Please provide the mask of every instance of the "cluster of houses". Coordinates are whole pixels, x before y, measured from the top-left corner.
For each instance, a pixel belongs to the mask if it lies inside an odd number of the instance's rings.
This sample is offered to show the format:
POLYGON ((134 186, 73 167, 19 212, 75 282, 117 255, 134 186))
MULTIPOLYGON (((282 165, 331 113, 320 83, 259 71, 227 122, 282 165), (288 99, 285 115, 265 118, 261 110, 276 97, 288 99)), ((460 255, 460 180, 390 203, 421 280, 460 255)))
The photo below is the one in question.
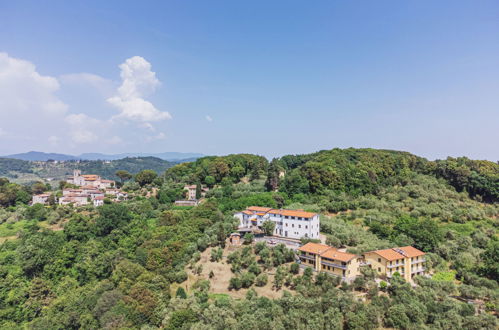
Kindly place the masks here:
MULTIPOLYGON (((80 206, 92 204, 95 206, 100 206, 104 204, 104 199, 107 197, 115 201, 122 201, 127 199, 128 197, 127 193, 115 188, 116 186, 115 182, 111 180, 106 180, 97 175, 82 175, 80 170, 75 170, 72 176, 68 177, 66 182, 78 187, 76 188, 66 188, 62 190, 62 195, 57 201, 59 205, 67 205, 71 204, 76 206, 80 206)), ((41 204, 48 204, 51 194, 52 193, 43 193, 45 194, 33 195, 32 204, 40 203, 41 204)))
POLYGON ((396 273, 410 283, 415 275, 425 275, 424 261, 425 263, 425 253, 411 246, 371 251, 360 255, 351 254, 330 246, 318 243, 314 243, 310 242, 298 248, 299 253, 298 255, 302 264, 312 267, 317 271, 324 271, 339 276, 346 282, 352 282, 357 276, 361 275, 361 267, 369 267, 375 271, 379 276, 386 278, 392 278, 396 273))
MULTIPOLYGON (((424 264, 425 260, 425 253, 411 246, 372 251, 359 255, 347 253, 345 249, 339 249, 323 244, 310 242, 298 248, 298 256, 302 264, 312 267, 317 271, 324 271, 341 277, 345 282, 352 282, 357 276, 361 275, 361 267, 370 267, 381 277, 390 278, 396 273, 411 282, 414 276, 425 274, 424 264)), ((275 228, 272 236, 280 237, 296 241, 304 238, 319 239, 320 223, 319 214, 300 210, 273 209, 265 207, 251 206, 240 212, 233 214, 239 221, 238 233, 231 235, 231 241, 238 242, 241 233, 250 232, 258 234, 263 232, 263 222, 268 221, 275 222, 275 228)))
POLYGON ((80 170, 74 170, 73 176, 68 176, 66 182, 74 185, 83 187, 84 186, 89 187, 93 187, 99 189, 105 189, 112 188, 116 186, 115 181, 102 179, 100 176, 93 174, 82 175, 80 170))
MULTIPOLYGON (((195 185, 186 185, 185 184, 184 189, 186 192, 186 199, 182 200, 176 200, 174 204, 178 206, 197 206, 201 200, 196 197, 197 186, 195 185)), ((201 198, 205 197, 206 193, 210 190, 206 187, 201 187, 201 191, 200 192, 201 198)))

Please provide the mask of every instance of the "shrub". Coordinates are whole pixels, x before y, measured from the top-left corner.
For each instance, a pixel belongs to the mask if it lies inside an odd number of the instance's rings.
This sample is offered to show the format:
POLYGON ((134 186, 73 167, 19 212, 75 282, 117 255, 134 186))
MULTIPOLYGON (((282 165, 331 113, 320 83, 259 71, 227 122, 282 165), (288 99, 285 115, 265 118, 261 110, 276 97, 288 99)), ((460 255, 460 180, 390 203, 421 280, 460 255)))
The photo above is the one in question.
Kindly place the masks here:
POLYGON ((242 275, 241 279, 241 283, 243 288, 249 288, 254 283, 255 279, 255 274, 254 274, 250 272, 246 272, 242 275))
POLYGON ((266 285, 268 281, 268 277, 264 272, 256 277, 256 283, 255 281, 256 286, 262 287, 266 285))
POLYGON ((188 277, 186 272, 182 270, 175 274, 175 280, 177 283, 181 283, 187 280, 188 277))
POLYGON ((259 255, 262 250, 266 248, 266 242, 262 241, 257 243, 256 242, 254 249, 256 255, 259 255))
POLYGON ((242 282, 240 278, 236 276, 231 278, 229 284, 229 290, 239 290, 242 286, 242 282))
POLYGON ((244 235, 244 243, 246 244, 250 244, 252 243, 254 239, 254 235, 252 233, 248 233, 244 235))
POLYGON ((217 262, 221 260, 223 255, 223 250, 220 248, 215 248, 211 250, 211 261, 213 262, 217 262))
POLYGON ((179 287, 176 292, 176 296, 177 298, 186 299, 187 297, 187 295, 183 287, 179 287))

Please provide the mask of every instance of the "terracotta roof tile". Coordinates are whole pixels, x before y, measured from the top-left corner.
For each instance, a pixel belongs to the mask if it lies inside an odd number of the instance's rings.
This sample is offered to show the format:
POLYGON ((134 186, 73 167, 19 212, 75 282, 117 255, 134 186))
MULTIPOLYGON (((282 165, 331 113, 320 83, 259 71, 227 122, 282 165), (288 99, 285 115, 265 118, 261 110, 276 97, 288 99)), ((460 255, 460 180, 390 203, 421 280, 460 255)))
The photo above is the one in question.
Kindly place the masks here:
POLYGON ((251 206, 247 208, 247 210, 255 212, 265 212, 265 213, 273 209, 266 207, 251 206))
POLYGON ((321 254, 321 257, 336 260, 347 262, 356 257, 356 255, 344 252, 339 251, 334 248, 330 248, 332 249, 327 250, 321 254))
POLYGON ((322 244, 309 242, 297 249, 299 250, 299 251, 311 253, 315 254, 319 254, 323 253, 327 250, 333 248, 329 246, 322 244))
POLYGON ((406 247, 402 247, 398 248, 398 249, 403 251, 406 255, 408 257, 415 257, 425 255, 425 253, 411 246, 404 246, 406 247))
POLYGON ((403 255, 399 253, 392 249, 383 249, 385 250, 381 250, 371 251, 371 252, 375 253, 387 260, 390 261, 401 259, 405 258, 404 257, 403 255))
POLYGON ((292 216, 297 217, 310 218, 316 215, 316 213, 308 212, 301 210, 296 210, 275 209, 268 211, 268 213, 275 214, 279 214, 285 216, 292 216))

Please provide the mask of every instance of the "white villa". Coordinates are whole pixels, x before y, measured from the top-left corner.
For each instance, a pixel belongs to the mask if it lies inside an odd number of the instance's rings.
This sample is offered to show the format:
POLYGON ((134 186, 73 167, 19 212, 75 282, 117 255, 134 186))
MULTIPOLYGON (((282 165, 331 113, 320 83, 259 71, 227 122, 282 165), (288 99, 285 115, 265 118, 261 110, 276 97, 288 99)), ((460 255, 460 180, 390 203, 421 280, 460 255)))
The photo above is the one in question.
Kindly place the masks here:
POLYGON ((74 188, 73 191, 69 192, 65 190, 63 190, 63 195, 59 200, 59 205, 63 205, 74 204, 78 206, 81 206, 89 204, 89 196, 88 194, 84 194, 80 192, 74 192, 74 188))
POLYGON ((320 222, 318 214, 304 211, 302 210, 295 210, 275 209, 264 207, 251 206, 244 210, 233 215, 239 219, 239 229, 261 229, 263 222, 268 221, 272 221, 276 224, 274 232, 274 235, 284 237, 296 239, 306 238, 319 239, 320 222))
POLYGON ((67 178, 67 182, 79 186, 90 186, 95 188, 102 189, 111 188, 116 186, 115 181, 102 179, 100 176, 94 174, 82 175, 80 170, 74 170, 73 176, 67 178))

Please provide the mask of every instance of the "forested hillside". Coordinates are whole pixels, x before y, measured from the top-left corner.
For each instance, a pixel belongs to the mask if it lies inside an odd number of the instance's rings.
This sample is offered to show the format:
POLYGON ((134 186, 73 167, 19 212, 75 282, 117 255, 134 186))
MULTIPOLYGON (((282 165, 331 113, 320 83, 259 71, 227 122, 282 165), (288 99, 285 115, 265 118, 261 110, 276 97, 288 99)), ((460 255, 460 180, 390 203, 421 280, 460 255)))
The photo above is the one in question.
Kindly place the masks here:
POLYGON ((216 156, 203 157, 193 162, 180 164, 168 170, 165 175, 166 179, 170 179, 176 182, 186 182, 195 183, 200 182, 212 186, 223 182, 227 184, 239 182, 241 178, 246 177, 250 180, 259 179, 262 175, 266 175, 268 163, 267 159, 261 156, 246 154, 237 154, 220 157, 216 156))
POLYGON ((403 152, 367 149, 335 149, 306 155, 291 155, 269 161, 262 157, 245 154, 203 158, 169 168, 149 184, 128 185, 136 194, 132 200, 118 204, 82 208, 26 206, 28 189, 0 180, 0 196, 10 196, 8 207, 0 208, 0 234, 6 241, 0 247, 0 328, 13 329, 286 329, 496 329, 499 303, 499 242, 497 229, 499 224, 499 164, 462 158, 434 162, 403 152), (375 282, 372 272, 366 271, 352 284, 340 283, 338 277, 299 270, 292 262, 292 253, 284 247, 245 246, 222 261, 219 251, 226 247, 226 239, 237 225, 232 214, 251 205, 302 209, 321 213, 321 230, 328 244, 356 253, 383 248, 412 245, 426 252, 426 267, 433 278, 417 277, 413 286, 396 276, 389 281, 375 282), (211 249, 213 259, 230 265, 234 277, 228 294, 214 294, 210 287, 218 275, 205 274, 208 279, 188 285, 190 279, 204 272, 203 267, 195 266, 206 249, 211 249), (211 188, 202 204, 193 208, 176 207, 171 203, 182 196, 184 184, 202 184, 211 188), (272 276, 273 299, 258 295, 254 287, 267 282, 267 275, 272 276), (243 297, 231 295, 242 287, 247 291, 243 297))
POLYGON ((458 159, 450 158, 433 162, 406 152, 366 149, 333 149, 312 154, 293 156, 285 156, 276 161, 288 172, 282 183, 282 190, 292 194, 301 193, 322 193, 326 191, 338 191, 356 195, 377 192, 381 187, 404 183, 412 174, 417 173, 425 174, 444 179, 459 191, 467 191, 471 197, 477 197, 486 201, 495 202, 499 201, 499 164, 488 161, 474 161, 463 157, 458 159))

